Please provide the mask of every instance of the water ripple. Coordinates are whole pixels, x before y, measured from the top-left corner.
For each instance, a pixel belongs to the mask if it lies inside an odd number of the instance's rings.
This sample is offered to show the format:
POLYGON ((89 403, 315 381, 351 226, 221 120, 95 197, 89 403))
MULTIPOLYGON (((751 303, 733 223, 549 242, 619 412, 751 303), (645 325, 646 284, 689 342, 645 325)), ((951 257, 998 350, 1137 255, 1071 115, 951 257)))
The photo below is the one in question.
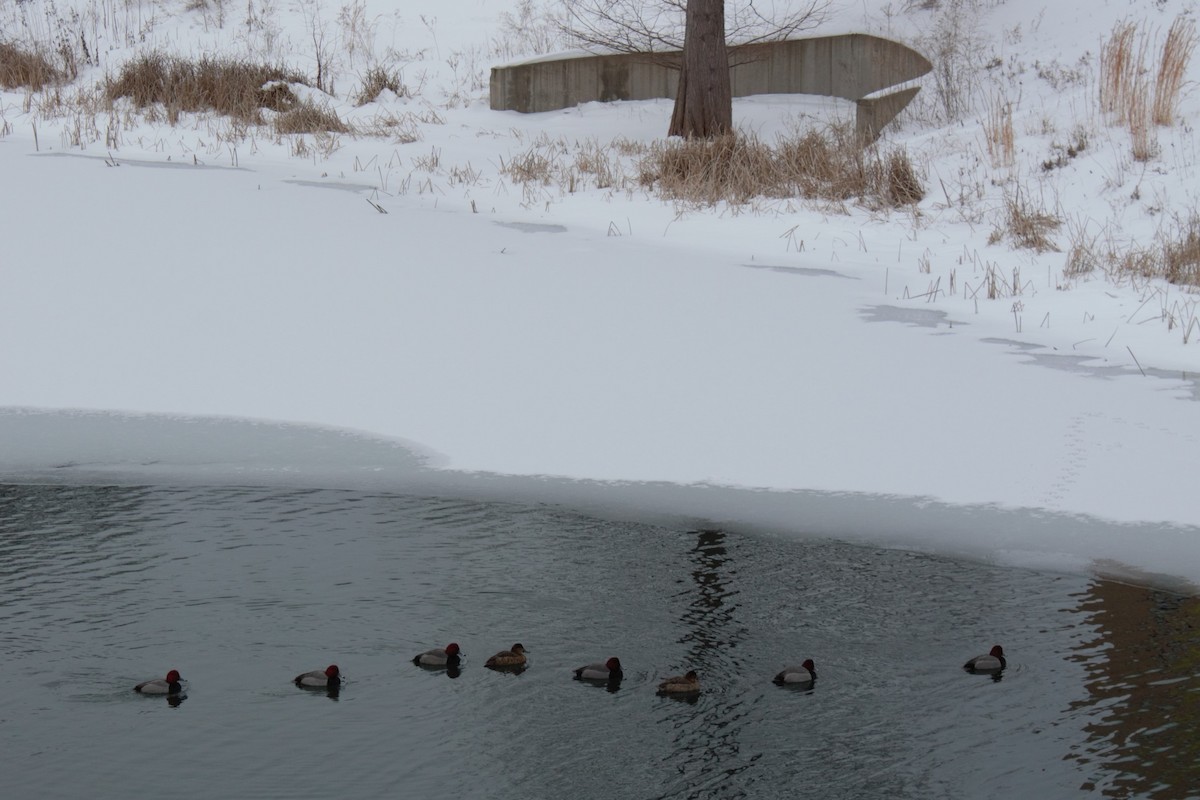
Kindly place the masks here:
POLYGON ((4 782, 16 795, 117 797, 204 792, 243 797, 383 796, 410 792, 652 798, 921 798, 995 795, 1070 796, 1079 792, 1183 800, 1200 781, 1200 612, 1194 599, 1115 584, 818 540, 783 541, 726 530, 685 530, 601 521, 540 506, 356 492, 205 487, 0 486, 0 644, 9 670, 27 679, 0 686, 0 750, 12 758, 4 782), (131 693, 130 686, 172 668, 183 671, 189 698, 177 706, 131 693), (620 656, 627 675, 615 693, 571 680, 571 669, 612 655, 620 656), (337 662, 348 678, 336 699, 291 686, 291 675, 337 662), (458 674, 414 667, 412 654, 455 639, 467 653, 458 674), (998 641, 1011 657, 1000 682, 964 674, 959 664, 998 641), (700 671, 704 691, 686 700, 654 696, 658 680, 691 667, 700 671), (530 666, 521 674, 496 673, 481 666, 488 655, 519 640, 530 649, 530 666), (810 690, 775 687, 769 679, 782 666, 812 657, 821 676, 810 690), (142 744, 161 740, 181 754, 169 771, 144 770, 142 744), (63 752, 71 753, 73 770, 59 769, 63 752))

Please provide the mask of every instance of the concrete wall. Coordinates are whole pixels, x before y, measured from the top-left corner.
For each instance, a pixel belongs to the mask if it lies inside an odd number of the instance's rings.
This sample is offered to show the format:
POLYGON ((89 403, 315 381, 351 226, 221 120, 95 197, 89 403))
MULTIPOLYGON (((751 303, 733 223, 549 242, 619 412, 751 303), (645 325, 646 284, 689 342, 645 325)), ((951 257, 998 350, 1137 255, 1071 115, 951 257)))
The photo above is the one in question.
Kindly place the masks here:
MULTIPOLYGON (((735 47, 730 49, 732 94, 736 97, 772 93, 792 93, 836 96, 857 102, 857 130, 871 140, 902 110, 917 92, 915 86, 892 93, 881 91, 929 73, 932 64, 916 51, 896 42, 865 34, 846 34, 735 47)), ((492 109, 537 112, 566 108, 589 101, 637 100, 675 97, 680 59, 680 53, 608 55, 570 54, 492 68, 489 100, 492 109)))

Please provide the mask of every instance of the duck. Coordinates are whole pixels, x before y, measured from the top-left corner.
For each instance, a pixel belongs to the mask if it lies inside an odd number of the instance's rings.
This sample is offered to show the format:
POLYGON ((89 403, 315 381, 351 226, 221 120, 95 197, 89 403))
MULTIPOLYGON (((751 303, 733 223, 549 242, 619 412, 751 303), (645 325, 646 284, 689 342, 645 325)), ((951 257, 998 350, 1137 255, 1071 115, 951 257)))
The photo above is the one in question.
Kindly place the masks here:
POLYGON ((316 670, 300 674, 294 678, 294 682, 298 687, 328 689, 340 687, 341 682, 340 671, 337 665, 331 665, 324 670, 316 670))
POLYGON ((807 659, 798 666, 787 666, 774 677, 773 682, 779 685, 788 685, 795 686, 812 685, 816 678, 815 665, 813 659, 807 659))
POLYGON ((415 656, 412 660, 415 665, 434 667, 454 667, 459 665, 461 649, 459 644, 453 642, 442 648, 435 648, 415 656))
POLYGON ((964 669, 972 673, 981 672, 997 672, 1004 669, 1007 665, 1001 645, 994 645, 988 654, 974 657, 969 660, 963 665, 964 669))
POLYGON ((522 644, 517 643, 512 646, 510 650, 500 651, 486 660, 485 666, 491 668, 516 667, 525 665, 527 660, 525 655, 526 651, 522 644))
POLYGON ((679 676, 673 676, 659 683, 657 693, 662 694, 686 694, 697 693, 701 690, 698 675, 695 670, 689 670, 686 674, 679 676))
POLYGON ((140 683, 134 687, 134 691, 142 694, 153 695, 178 695, 182 693, 181 675, 177 670, 173 669, 167 673, 165 679, 154 679, 140 683))
POLYGON ((574 678, 578 680, 603 681, 620 681, 623 677, 623 673, 619 659, 615 657, 610 657, 604 662, 599 662, 583 666, 574 670, 574 678))

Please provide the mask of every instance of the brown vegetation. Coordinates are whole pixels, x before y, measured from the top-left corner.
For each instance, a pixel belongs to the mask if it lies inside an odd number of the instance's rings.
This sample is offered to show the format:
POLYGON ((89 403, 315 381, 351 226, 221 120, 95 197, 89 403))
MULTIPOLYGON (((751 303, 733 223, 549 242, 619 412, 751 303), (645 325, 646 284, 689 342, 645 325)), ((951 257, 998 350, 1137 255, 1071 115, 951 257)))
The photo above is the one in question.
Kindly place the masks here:
POLYGON ((37 92, 50 85, 62 83, 70 77, 53 65, 49 59, 42 55, 4 42, 0 42, 0 87, 7 89, 27 88, 37 92))
POLYGON ((408 90, 402 81, 397 71, 390 71, 381 66, 376 66, 367 70, 362 79, 362 84, 355 96, 354 102, 356 106, 361 106, 376 100, 381 92, 386 89, 401 97, 409 96, 408 90))
POLYGON ((299 104, 287 83, 305 83, 304 77, 285 68, 229 59, 214 59, 206 57, 194 62, 160 53, 152 53, 128 62, 108 84, 107 93, 110 99, 129 97, 139 109, 159 103, 166 108, 169 118, 175 119, 179 112, 213 111, 250 124, 263 124, 262 109, 287 112, 299 104))
POLYGON ((704 205, 722 202, 741 204, 758 197, 782 198, 795 197, 839 201, 861 198, 881 206, 892 207, 918 202, 925 194, 919 178, 906 152, 898 150, 885 155, 872 148, 862 148, 848 128, 836 127, 825 133, 813 131, 780 140, 773 146, 764 143, 751 133, 708 140, 669 141, 657 144, 642 161, 640 183, 653 186, 666 198, 704 205))
POLYGON ((1064 276, 1068 278, 1078 277, 1101 269, 1110 280, 1118 282, 1134 278, 1163 279, 1171 283, 1200 290, 1200 213, 1193 211, 1185 217, 1179 217, 1171 224, 1161 228, 1149 246, 1114 241, 1111 236, 1102 239, 1100 235, 1092 234, 1083 226, 1071 226, 1070 235, 1071 240, 1064 276))
POLYGON ((1164 241, 1163 251, 1164 277, 1171 283, 1200 287, 1200 215, 1193 213, 1190 217, 1177 225, 1173 235, 1164 241))
POLYGON ((989 244, 994 244, 1006 238, 1011 239, 1017 246, 1041 252, 1059 250, 1049 235, 1059 228, 1062 222, 1060 218, 1034 206, 1026 195, 1019 190, 1011 194, 1006 194, 1003 220, 993 231, 989 238, 989 244))
POLYGON ((1136 24, 1124 21, 1115 27, 1111 36, 1102 46, 1100 61, 1100 108, 1131 132, 1133 158, 1139 161, 1147 161, 1159 154, 1154 132, 1154 125, 1170 125, 1174 123, 1188 63, 1197 43, 1195 24, 1179 15, 1171 26, 1163 43, 1156 71, 1152 73, 1145 65, 1148 42, 1146 35, 1138 35, 1136 24))
POLYGON ((274 121, 275 131, 280 134, 299 134, 324 132, 337 133, 344 133, 350 130, 332 110, 317 105, 309 101, 301 101, 292 108, 278 115, 274 121))
POLYGON ((1168 32, 1161 54, 1159 68, 1156 78, 1153 105, 1153 119, 1156 124, 1167 126, 1173 124, 1188 64, 1197 42, 1196 30, 1193 22, 1181 16, 1176 18, 1168 32))

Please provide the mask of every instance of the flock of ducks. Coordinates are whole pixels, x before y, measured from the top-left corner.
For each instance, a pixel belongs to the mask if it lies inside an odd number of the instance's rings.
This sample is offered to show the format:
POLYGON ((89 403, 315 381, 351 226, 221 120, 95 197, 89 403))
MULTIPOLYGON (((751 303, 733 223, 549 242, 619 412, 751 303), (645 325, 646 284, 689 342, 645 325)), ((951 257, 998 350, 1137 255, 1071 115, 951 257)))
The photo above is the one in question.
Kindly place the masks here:
MULTIPOLYGON (((614 686, 622 680, 623 672, 619 658, 611 657, 605 661, 581 666, 573 671, 574 678, 581 681, 600 682, 614 686)), ((458 643, 450 643, 444 647, 431 649, 413 657, 412 662, 418 666, 440 669, 458 669, 463 653, 458 643)), ((302 673, 294 678, 295 685, 302 688, 337 691, 343 683, 338 665, 330 665, 325 669, 302 673)), ((813 659, 807 659, 799 665, 786 667, 772 678, 776 685, 811 689, 817 677, 813 659)), ((1007 664, 1002 647, 995 644, 988 654, 973 657, 963 665, 963 669, 974 674, 990 674, 997 678, 1007 664)), ((172 668, 164 678, 146 681, 135 686, 133 691, 147 695, 182 696, 183 690, 180 673, 172 668)), ((668 678, 658 684, 657 693, 661 695, 690 696, 700 693, 699 676, 694 669, 682 675, 668 678)), ((526 650, 522 644, 517 643, 507 650, 503 650, 488 658, 483 666, 495 670, 522 671, 527 663, 526 650)))

